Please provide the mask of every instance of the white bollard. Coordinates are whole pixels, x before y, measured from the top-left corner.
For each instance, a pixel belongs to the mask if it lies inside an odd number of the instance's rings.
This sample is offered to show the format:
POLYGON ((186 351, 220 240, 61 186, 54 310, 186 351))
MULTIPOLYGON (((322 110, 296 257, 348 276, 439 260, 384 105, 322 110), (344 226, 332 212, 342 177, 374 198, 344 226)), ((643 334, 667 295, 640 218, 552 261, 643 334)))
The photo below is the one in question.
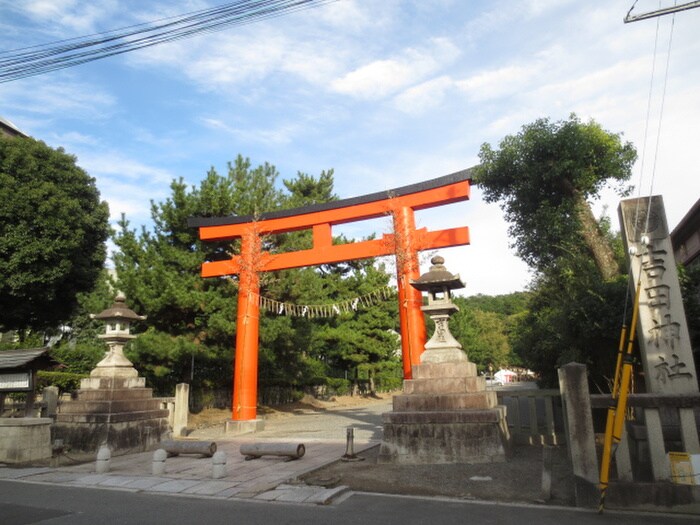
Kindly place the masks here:
POLYGON ((111 457, 111 452, 108 446, 104 445, 99 448, 97 455, 96 462, 96 473, 101 474, 108 473, 110 469, 111 457))
POLYGON ((213 479, 220 479, 226 477, 226 468, 227 458, 225 452, 219 451, 213 454, 212 461, 212 475, 213 479))
POLYGON ((158 449, 153 453, 152 468, 152 474, 155 476, 159 476, 165 474, 166 466, 167 452, 162 449, 158 449))

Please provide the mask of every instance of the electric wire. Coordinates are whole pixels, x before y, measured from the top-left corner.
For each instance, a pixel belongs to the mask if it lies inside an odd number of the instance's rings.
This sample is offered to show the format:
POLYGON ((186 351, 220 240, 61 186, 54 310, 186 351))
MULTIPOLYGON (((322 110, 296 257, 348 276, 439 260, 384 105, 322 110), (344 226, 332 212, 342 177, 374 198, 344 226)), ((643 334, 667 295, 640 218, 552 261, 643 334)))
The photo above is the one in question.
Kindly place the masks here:
POLYGON ((235 2, 210 8, 94 34, 0 52, 0 83, 8 82, 82 64, 100 59, 194 36, 223 30, 229 27, 244 25, 281 16, 332 2, 338 0, 239 0, 235 2))
POLYGON ((668 81, 668 75, 670 67, 670 61, 673 38, 675 23, 675 15, 673 15, 671 21, 671 28, 670 28, 668 45, 665 72, 660 106, 659 115, 659 122, 658 126, 652 171, 649 194, 649 199, 646 219, 645 230, 648 230, 651 206, 651 199, 653 192, 658 158, 659 146, 661 141, 663 117, 668 81))

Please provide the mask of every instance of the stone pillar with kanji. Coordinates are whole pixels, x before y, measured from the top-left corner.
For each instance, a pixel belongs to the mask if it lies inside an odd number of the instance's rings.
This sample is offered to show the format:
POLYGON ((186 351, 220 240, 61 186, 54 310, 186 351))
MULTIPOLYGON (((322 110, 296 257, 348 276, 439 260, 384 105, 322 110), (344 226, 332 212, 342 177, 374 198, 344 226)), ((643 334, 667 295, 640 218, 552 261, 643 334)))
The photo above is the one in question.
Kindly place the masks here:
POLYGON ((631 199, 622 201, 619 208, 623 237, 629 254, 631 274, 631 286, 641 285, 637 332, 647 391, 651 393, 678 394, 698 392, 698 381, 673 251, 662 196, 654 196, 649 198, 631 199))

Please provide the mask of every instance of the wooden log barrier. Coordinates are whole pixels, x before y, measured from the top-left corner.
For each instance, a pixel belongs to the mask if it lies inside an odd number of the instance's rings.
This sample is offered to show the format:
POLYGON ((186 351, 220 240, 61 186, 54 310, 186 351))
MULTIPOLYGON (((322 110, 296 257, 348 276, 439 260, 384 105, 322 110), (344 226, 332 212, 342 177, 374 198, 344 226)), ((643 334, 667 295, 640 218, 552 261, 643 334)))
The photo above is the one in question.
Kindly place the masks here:
POLYGON ((163 440, 159 446, 167 452, 168 457, 177 456, 180 454, 199 454, 208 457, 212 457, 217 450, 216 442, 188 440, 163 440))
POLYGON ((245 456, 245 460, 258 459, 264 455, 279 456, 286 457, 286 461, 289 461, 301 458, 305 453, 305 446, 302 444, 288 443, 252 443, 240 445, 240 453, 245 456))

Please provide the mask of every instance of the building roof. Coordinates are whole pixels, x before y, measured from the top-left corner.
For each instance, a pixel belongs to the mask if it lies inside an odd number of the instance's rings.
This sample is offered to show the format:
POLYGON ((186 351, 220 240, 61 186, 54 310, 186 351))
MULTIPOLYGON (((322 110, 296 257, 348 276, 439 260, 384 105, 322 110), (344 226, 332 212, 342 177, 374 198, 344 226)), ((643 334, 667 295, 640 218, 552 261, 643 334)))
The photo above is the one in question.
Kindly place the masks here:
POLYGON ((51 349, 48 347, 41 347, 43 348, 23 349, 0 351, 0 370, 18 368, 26 366, 30 363, 44 356, 49 358, 47 352, 51 349))
POLYGON ((28 137, 28 135, 22 131, 10 121, 1 117, 0 118, 0 133, 13 136, 17 136, 18 135, 24 137, 28 137))
POLYGON ((681 242, 698 230, 698 224, 700 221, 700 198, 696 202, 673 230, 670 235, 674 241, 678 238, 681 242))
POLYGON ((692 207, 681 220, 671 233, 670 236, 676 258, 679 263, 688 266, 700 257, 700 199, 698 199, 692 207))

